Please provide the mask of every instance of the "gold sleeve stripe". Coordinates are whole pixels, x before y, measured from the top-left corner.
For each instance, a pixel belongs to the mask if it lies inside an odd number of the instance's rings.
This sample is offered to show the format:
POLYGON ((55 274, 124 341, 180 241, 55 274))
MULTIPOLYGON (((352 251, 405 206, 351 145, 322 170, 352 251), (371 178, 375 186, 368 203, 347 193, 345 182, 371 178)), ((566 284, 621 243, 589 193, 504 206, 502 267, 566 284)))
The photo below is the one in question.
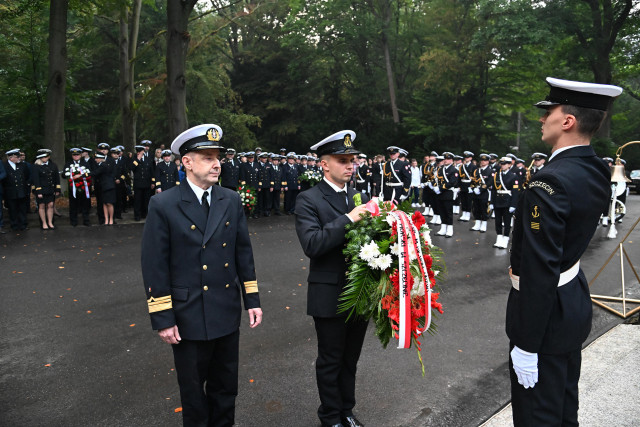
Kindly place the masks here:
POLYGON ((136 161, 135 161, 132 163, 136 166, 138 166, 138 162, 136 161))
POLYGON ((152 297, 148 299, 149 314, 155 312, 167 310, 172 308, 172 303, 170 294, 169 296, 160 297, 156 298, 152 297))
POLYGON ((257 293, 258 291, 258 286, 257 281, 247 281, 249 282, 244 282, 245 290, 247 294, 253 293, 257 293))
POLYGON ((35 190, 41 190, 42 188, 43 187, 39 187, 35 188, 35 190))

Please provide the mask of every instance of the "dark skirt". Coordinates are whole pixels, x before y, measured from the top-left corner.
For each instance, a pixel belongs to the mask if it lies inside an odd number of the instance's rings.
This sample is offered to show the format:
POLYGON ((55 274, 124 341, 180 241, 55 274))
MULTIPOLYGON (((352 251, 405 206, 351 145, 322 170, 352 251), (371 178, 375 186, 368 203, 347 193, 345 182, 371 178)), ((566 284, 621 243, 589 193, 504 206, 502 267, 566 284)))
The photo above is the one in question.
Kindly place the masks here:
POLYGON ((36 202, 38 205, 43 204, 47 204, 55 201, 55 195, 53 194, 45 194, 41 196, 43 197, 41 198, 40 198, 36 196, 35 198, 36 202))
POLYGON ((116 203, 116 193, 115 189, 111 189, 109 190, 103 190, 102 195, 102 201, 103 203, 114 204, 116 203))

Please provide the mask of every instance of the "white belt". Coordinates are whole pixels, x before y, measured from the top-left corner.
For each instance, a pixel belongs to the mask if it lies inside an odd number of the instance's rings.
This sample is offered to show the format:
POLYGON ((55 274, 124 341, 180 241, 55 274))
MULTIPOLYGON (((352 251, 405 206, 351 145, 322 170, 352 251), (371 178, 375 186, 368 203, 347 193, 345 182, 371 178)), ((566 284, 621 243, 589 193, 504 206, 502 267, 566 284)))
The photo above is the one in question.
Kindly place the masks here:
POLYGON ((403 185, 403 183, 390 183, 388 182, 384 184, 387 186, 394 187, 398 187, 403 185))
POLYGON ((511 191, 509 190, 497 190, 497 193, 500 194, 505 194, 512 195, 511 191))
POLYGON ((355 182, 360 183, 365 183, 365 180, 358 180, 355 182))
POLYGON ((469 178, 468 180, 462 179, 461 182, 466 183, 470 183, 471 181, 469 178))
MULTIPOLYGON (((578 260, 572 267, 565 271, 560 274, 557 287, 560 287, 565 285, 571 281, 578 275, 580 268, 580 260, 578 260)), ((519 291, 519 276, 514 275, 511 273, 511 269, 509 269, 509 276, 510 276, 513 288, 519 291)))

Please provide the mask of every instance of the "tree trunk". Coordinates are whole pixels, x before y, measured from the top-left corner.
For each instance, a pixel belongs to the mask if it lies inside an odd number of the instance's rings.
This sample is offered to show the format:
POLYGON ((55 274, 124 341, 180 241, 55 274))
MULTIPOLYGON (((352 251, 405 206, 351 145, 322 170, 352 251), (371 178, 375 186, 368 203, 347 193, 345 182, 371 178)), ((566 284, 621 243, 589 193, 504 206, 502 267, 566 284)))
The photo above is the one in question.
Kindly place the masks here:
POLYGON ((65 162, 64 137, 64 117, 67 59, 66 38, 67 22, 68 0, 51 0, 50 5, 48 70, 48 79, 45 105, 44 134, 44 146, 52 150, 52 160, 61 167, 65 162))
POLYGON ((128 7, 121 8, 119 27, 119 57, 120 67, 119 90, 122 121, 122 143, 126 151, 132 151, 136 141, 136 122, 137 116, 135 104, 135 81, 134 64, 137 42, 141 4, 141 0, 134 0, 131 14, 128 7))
POLYGON ((198 0, 167 0, 167 14, 168 34, 166 58, 167 72, 167 99, 169 111, 169 125, 170 139, 174 138, 188 127, 186 111, 186 77, 185 73, 186 63, 186 57, 190 40, 190 35, 187 30, 189 16, 198 0))
POLYGON ((399 114, 396 101, 395 82, 393 70, 391 61, 389 44, 388 39, 388 32, 389 32, 392 15, 391 5, 389 1, 383 1, 384 24, 382 34, 382 44, 384 53, 386 73, 388 82, 390 102, 394 124, 398 124, 400 122, 399 118, 399 114))

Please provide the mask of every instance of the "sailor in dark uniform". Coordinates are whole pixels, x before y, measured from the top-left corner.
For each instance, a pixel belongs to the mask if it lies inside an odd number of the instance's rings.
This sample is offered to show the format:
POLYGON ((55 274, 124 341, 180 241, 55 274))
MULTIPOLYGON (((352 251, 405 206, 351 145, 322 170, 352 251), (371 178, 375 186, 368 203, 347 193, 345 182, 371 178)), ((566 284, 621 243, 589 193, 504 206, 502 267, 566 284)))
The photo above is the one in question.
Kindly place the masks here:
MULTIPOLYGON (((97 185, 93 184, 93 193, 96 199, 96 205, 98 220, 98 224, 105 224, 104 209, 102 193, 102 189, 101 185, 97 185)), ((105 143, 99 143, 97 146, 96 154, 102 154, 105 156, 109 156, 111 152, 111 148, 109 144, 105 143)), ((91 171, 96 166, 95 158, 90 164, 91 166, 91 171)))
MULTIPOLYGON (((70 161, 66 163, 64 170, 65 175, 69 181, 69 210, 70 224, 75 227, 78 223, 78 212, 82 215, 84 226, 91 226, 89 217, 91 206, 91 198, 90 193, 91 181, 90 177, 91 171, 86 167, 81 165, 81 154, 82 150, 78 148, 72 148, 69 150, 72 157, 70 161)), ((97 197, 101 193, 96 193, 97 197)))
POLYGON ((134 220, 139 221, 147 216, 148 207, 155 180, 154 172, 155 164, 154 159, 145 155, 145 146, 141 145, 135 145, 136 155, 131 164, 131 169, 133 173, 134 205, 134 220))
POLYGON ((499 170, 500 168, 500 166, 497 160, 498 160, 499 156, 498 155, 494 153, 491 153, 489 154, 490 158, 489 165, 493 170, 495 172, 499 170))
POLYGON ((479 155, 480 165, 475 169, 472 176, 472 183, 471 187, 473 191, 472 200, 472 206, 475 223, 471 230, 483 233, 487 231, 487 222, 489 218, 488 210, 488 206, 491 194, 490 189, 490 184, 494 171, 489 165, 490 156, 486 154, 479 155))
POLYGON ((258 326, 262 319, 253 255, 246 220, 238 193, 216 185, 220 171, 220 157, 224 150, 220 143, 222 131, 216 124, 207 124, 194 127, 180 134, 171 145, 172 152, 180 155, 187 172, 185 182, 153 197, 150 202, 149 212, 142 236, 142 272, 152 326, 164 342, 172 345, 183 410, 183 421, 185 426, 230 426, 234 424, 235 404, 238 388, 239 329, 243 304, 248 311, 250 328, 258 326))
MULTIPOLYGON (((345 225, 360 220, 360 215, 366 211, 364 204, 356 207, 352 196, 358 193, 347 185, 353 174, 353 156, 360 153, 353 145, 355 132, 346 130, 332 135, 310 148, 318 151, 322 167, 325 172, 323 180, 307 191, 300 193, 296 202, 296 231, 303 250, 310 259, 308 282, 307 314, 313 316, 318 342, 318 355, 316 361, 316 378, 321 403, 317 413, 323 426, 356 427, 363 425, 354 415, 356 370, 368 322, 357 318, 346 319, 346 313, 337 314, 338 298, 344 287, 347 267, 342 251, 345 243, 345 225)), ((364 193, 361 197, 363 204, 369 199, 364 193)))
POLYGON ((228 149, 226 153, 226 158, 221 165, 221 177, 220 175, 221 185, 224 187, 232 190, 237 192, 239 181, 240 161, 234 158, 236 151, 233 149, 228 149))
POLYGON ((400 203, 408 197, 411 184, 411 179, 410 164, 405 161, 399 160, 400 148, 396 146, 390 146, 386 148, 389 155, 389 161, 385 162, 382 168, 383 172, 382 183, 383 199, 388 201, 392 200, 396 203, 400 203))
POLYGON ((424 213, 426 215, 435 216, 434 210, 436 202, 436 196, 432 188, 433 187, 434 175, 436 168, 436 158, 438 157, 438 153, 434 151, 431 151, 428 157, 428 161, 421 166, 422 178, 421 176, 423 189, 422 196, 422 204, 425 208, 424 213), (430 182, 432 186, 428 186, 430 182))
POLYGON ((269 157, 269 153, 265 152, 260 152, 258 165, 259 169, 258 174, 258 205, 254 217, 263 216, 267 217, 270 216, 271 204, 271 193, 273 192, 274 184, 273 171, 271 163, 268 161, 269 157))
POLYGON ((38 160, 34 165, 34 172, 32 180, 35 191, 37 205, 42 230, 55 229, 53 222, 55 197, 61 195, 60 177, 58 168, 50 159, 50 152, 45 152, 37 155, 38 160))
POLYGON ((295 162, 296 156, 294 152, 287 153, 287 164, 283 165, 283 182, 287 182, 284 188, 285 192, 284 203, 285 214, 290 215, 294 213, 295 209, 296 198, 301 188, 300 184, 298 181, 299 173, 298 168, 295 162))
POLYGON ((5 203, 9 212, 10 222, 12 230, 18 231, 27 229, 27 202, 30 195, 30 188, 29 183, 30 177, 27 165, 20 161, 19 157, 20 149, 13 149, 6 152, 7 160, 4 164, 6 175, 3 181, 4 197, 5 203))
POLYGON ((356 191, 368 194, 371 180, 371 173, 370 169, 367 164, 367 157, 363 152, 357 156, 358 158, 359 164, 355 171, 356 187, 355 185, 356 191))
POLYGON ((114 225, 114 205, 116 201, 116 188, 115 161, 112 157, 99 153, 95 157, 95 167, 92 173, 94 178, 94 186, 100 190, 104 221, 103 225, 114 225))
POLYGON ((273 209, 275 216, 281 216, 282 214, 280 210, 280 201, 282 188, 288 184, 284 181, 283 174, 283 168, 280 162, 280 156, 274 153, 270 157, 272 167, 273 179, 274 184, 273 187, 273 191, 270 193, 271 195, 270 209, 273 209))
POLYGON ((157 164, 156 167, 155 179, 156 193, 160 193, 180 184, 178 170, 176 164, 171 160, 172 154, 171 150, 162 150, 162 161, 157 164))
POLYGON ((95 165, 94 159, 91 157, 91 153, 94 151, 90 148, 84 147, 81 147, 81 151, 82 150, 80 163, 81 165, 86 167, 90 170, 94 170, 93 169, 95 165))
POLYGON ((438 168, 436 173, 437 185, 433 187, 433 191, 437 194, 438 215, 440 215, 442 223, 441 228, 436 235, 448 237, 449 238, 453 236, 453 204, 455 195, 454 190, 458 186, 459 180, 459 173, 453 162, 454 155, 448 151, 442 154, 444 158, 442 166, 438 168))
POLYGON ((460 198, 461 214, 459 220, 460 221, 466 222, 470 220, 472 205, 472 197, 473 191, 471 187, 473 173, 477 167, 470 161, 474 158, 474 153, 470 151, 463 151, 463 160, 459 167, 460 181, 460 198))
POLYGON ((521 182, 518 176, 513 172, 512 161, 510 158, 505 156, 500 161, 501 168, 499 172, 494 172, 490 180, 491 194, 491 202, 490 209, 494 211, 495 215, 495 223, 497 238, 494 247, 505 249, 508 247, 509 237, 511 229, 511 218, 516 209, 521 182))
POLYGON ((247 162, 241 164, 239 172, 239 180, 241 185, 247 185, 251 187, 257 191, 258 187, 258 173, 259 171, 257 163, 255 160, 255 152, 248 152, 246 158, 247 156, 247 162))
POLYGON ((588 284, 579 262, 596 229, 600 215, 606 208, 610 194, 610 171, 590 146, 590 140, 600 126, 613 99, 623 91, 620 87, 547 78, 551 93, 536 106, 547 110, 540 120, 542 124, 542 140, 551 147, 552 154, 546 167, 535 174, 535 178, 521 194, 517 209, 511 254, 512 285, 507 306, 506 330, 511 346, 510 369, 514 426, 578 425, 578 388, 581 360, 581 348, 591 329, 592 306, 588 284))

